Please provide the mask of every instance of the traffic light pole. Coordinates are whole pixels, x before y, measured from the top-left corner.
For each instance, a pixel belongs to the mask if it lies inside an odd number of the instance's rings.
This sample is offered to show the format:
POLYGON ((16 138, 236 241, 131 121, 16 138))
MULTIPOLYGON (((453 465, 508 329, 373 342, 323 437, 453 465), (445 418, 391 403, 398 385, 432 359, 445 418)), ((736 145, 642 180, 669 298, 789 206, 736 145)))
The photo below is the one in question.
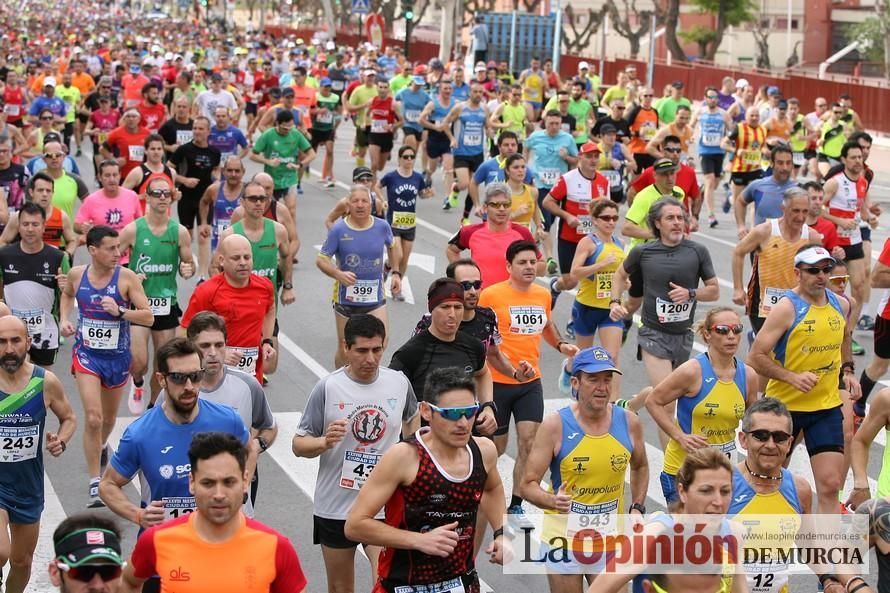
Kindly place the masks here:
POLYGON ((410 49, 411 38, 413 26, 413 20, 406 20, 405 30, 404 52, 406 60, 410 55, 410 49))
POLYGON ((405 58, 409 57, 411 38, 413 26, 414 8, 415 0, 401 0, 401 5, 402 13, 405 19, 405 33, 404 48, 405 58))

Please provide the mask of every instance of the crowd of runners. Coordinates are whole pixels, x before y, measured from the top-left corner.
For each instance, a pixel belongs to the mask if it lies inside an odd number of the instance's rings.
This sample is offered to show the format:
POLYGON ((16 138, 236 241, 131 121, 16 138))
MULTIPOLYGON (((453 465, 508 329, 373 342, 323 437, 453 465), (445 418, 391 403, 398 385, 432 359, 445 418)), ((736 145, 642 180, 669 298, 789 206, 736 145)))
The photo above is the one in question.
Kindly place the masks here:
MULTIPOLYGON (((890 240, 873 264, 871 237, 882 211, 870 195, 872 141, 848 96, 820 98, 808 106, 776 86, 755 87, 743 79, 714 80, 701 97, 687 97, 682 81, 650 89, 632 65, 603 82, 585 61, 571 73, 536 58, 516 73, 477 48, 476 62, 410 61, 396 48, 346 47, 332 40, 210 29, 199 22, 146 17, 116 3, 32 1, 0 5, 0 291, 0 563, 7 565, 5 591, 23 593, 37 567, 32 565, 44 502, 44 456, 63 457, 79 431, 87 472, 81 481, 87 508, 57 525, 48 577, 61 591, 353 592, 357 570, 369 570, 375 593, 477 593, 476 562, 504 563, 538 511, 570 514, 567 522, 546 522, 535 537, 551 544, 596 517, 633 513, 658 530, 687 514, 716 514, 744 522, 746 516, 867 513, 880 571, 873 587, 855 572, 814 568, 826 593, 890 591, 890 472, 885 458, 876 493, 869 490, 868 453, 878 433, 890 429, 890 389, 875 390, 890 365, 890 313, 885 296, 873 312, 870 289, 890 289, 890 240), (295 264, 310 261, 299 233, 320 224, 296 207, 318 187, 335 188, 337 181, 351 186, 325 219, 326 237, 314 263, 331 281, 332 332, 308 338, 336 345, 335 368, 311 389, 296 434, 280 434, 265 391, 279 364, 279 308, 298 305, 295 264), (312 532, 326 568, 326 580, 308 584, 291 541, 253 518, 258 493, 257 460, 278 437, 292 440, 293 455, 319 459, 312 532), (388 300, 399 302, 418 232, 418 200, 429 198, 454 215, 445 268, 427 290, 428 310, 409 339, 390 340, 388 300), (714 306, 722 292, 710 251, 694 237, 733 221, 738 231, 732 261, 732 307, 714 306), (633 349, 649 386, 635 395, 621 389, 621 348, 633 349), (658 426, 664 467, 649 466, 643 434, 645 414, 658 426), (815 486, 785 468, 798 443, 809 455, 815 486), (497 469, 513 428, 517 454, 509 493, 497 469), (668 511, 646 514, 651 472, 657 472, 668 511), (560 377, 541 377, 541 348, 553 348, 564 361, 560 377), (108 444, 124 400, 134 420, 114 449, 108 444), (335 143, 349 144, 351 179, 335 173, 335 143), (545 394, 560 390, 576 401, 545 416, 545 394), (852 329, 874 332, 873 357, 852 339, 852 329), (573 301, 570 319, 553 317, 560 294, 573 301), (140 531, 132 554, 121 546, 125 528, 140 531), (142 500, 133 501, 125 487, 140 475, 142 500), (64 389, 59 374, 73 374, 77 393, 64 389), (851 471, 853 494, 839 497, 851 471), (191 557, 189 574, 179 572, 182 556, 191 557), (370 564, 355 564, 359 545, 370 564), (322 172, 309 186, 310 164, 322 172), (695 338, 706 351, 692 355, 695 338)), ((745 564, 737 574, 660 574, 653 565, 624 576, 551 560, 543 567, 552 593, 624 591, 630 579, 641 591, 786 593, 788 566, 745 564)))

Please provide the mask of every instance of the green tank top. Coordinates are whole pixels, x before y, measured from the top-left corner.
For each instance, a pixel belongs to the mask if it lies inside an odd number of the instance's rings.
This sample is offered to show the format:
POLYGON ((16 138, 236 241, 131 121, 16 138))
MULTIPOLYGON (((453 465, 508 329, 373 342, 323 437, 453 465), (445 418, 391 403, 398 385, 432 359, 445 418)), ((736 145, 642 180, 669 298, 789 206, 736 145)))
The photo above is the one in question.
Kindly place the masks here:
POLYGON ((823 141, 821 149, 822 153, 832 158, 839 159, 843 145, 846 141, 845 127, 843 123, 833 124, 830 122, 825 122, 822 127, 822 137, 823 141))
POLYGON ((157 316, 169 315, 171 306, 177 303, 177 274, 180 261, 179 254, 179 223, 172 219, 168 221, 167 228, 161 236, 156 236, 151 230, 145 217, 136 220, 136 233, 128 267, 136 273, 145 275, 143 287, 153 313, 157 316))
MULTIPOLYGON (((890 468, 890 447, 885 447, 882 460, 882 465, 878 480, 876 496, 878 498, 885 497, 890 495, 890 468)), ((890 437, 890 429, 884 429, 888 437, 890 437)))
POLYGON ((501 117, 504 122, 510 123, 506 130, 516 133, 521 141, 525 139, 525 123, 527 119, 527 113, 524 102, 515 106, 507 102, 504 106, 501 117))
POLYGON ((806 148, 808 143, 805 138, 807 134, 807 130, 804 124, 804 116, 799 113, 792 127, 790 135, 790 146, 793 152, 803 152, 806 148))
POLYGON ((253 270, 257 275, 268 278, 274 286, 278 287, 278 246, 275 231, 274 221, 264 218, 264 228, 263 233, 259 241, 254 242, 247 236, 242 221, 235 223, 232 227, 233 233, 247 237, 251 244, 253 261, 253 270))

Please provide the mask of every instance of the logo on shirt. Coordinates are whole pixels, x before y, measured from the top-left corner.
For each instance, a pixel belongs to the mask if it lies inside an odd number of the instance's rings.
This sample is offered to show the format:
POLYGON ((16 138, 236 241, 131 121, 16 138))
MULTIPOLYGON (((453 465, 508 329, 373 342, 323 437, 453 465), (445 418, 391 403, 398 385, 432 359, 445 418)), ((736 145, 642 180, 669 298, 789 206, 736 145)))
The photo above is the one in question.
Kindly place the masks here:
POLYGON ((628 461, 628 455, 611 455, 610 460, 611 467, 614 472, 618 473, 622 473, 626 470, 628 461))
POLYGON ((384 435, 386 431, 386 419, 381 411, 375 408, 368 408, 358 411, 352 419, 351 428, 353 436, 358 442, 366 445, 378 442, 384 435))
POLYGON ((577 432, 573 432, 573 433, 567 436, 567 437, 569 440, 573 440, 577 437, 579 433, 577 432))
POLYGON ((159 466, 159 472, 162 478, 169 479, 173 476, 174 470, 173 466, 168 464, 159 466))
POLYGON ((173 448, 172 446, 167 446, 163 448, 162 447, 161 452, 163 454, 165 454, 173 448))
POLYGON ((840 316, 831 316, 828 320, 829 326, 832 331, 836 331, 840 329, 841 321, 840 316))
POLYGON ((105 214, 105 218, 106 224, 114 228, 114 227, 119 226, 123 218, 123 213, 118 208, 108 210, 105 214))
POLYGON ((190 580, 190 573, 182 569, 181 565, 175 569, 171 570, 169 575, 171 581, 184 582, 190 580))
POLYGON ((347 267, 351 268, 355 268, 359 266, 360 262, 360 257, 356 254, 348 254, 344 259, 344 263, 347 267))
POLYGON ((740 495, 734 498, 734 502, 738 503, 742 503, 743 502, 748 498, 748 494, 740 494, 740 495))

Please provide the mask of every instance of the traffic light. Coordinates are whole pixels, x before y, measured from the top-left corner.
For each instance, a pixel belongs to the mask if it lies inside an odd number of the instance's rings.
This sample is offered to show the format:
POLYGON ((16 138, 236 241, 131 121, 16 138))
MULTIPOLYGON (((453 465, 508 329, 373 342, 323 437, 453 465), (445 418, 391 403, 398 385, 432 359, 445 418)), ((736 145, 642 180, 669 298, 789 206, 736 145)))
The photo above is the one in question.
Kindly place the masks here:
POLYGON ((414 0, 402 0, 402 10, 404 17, 408 22, 412 22, 414 18, 414 0))

